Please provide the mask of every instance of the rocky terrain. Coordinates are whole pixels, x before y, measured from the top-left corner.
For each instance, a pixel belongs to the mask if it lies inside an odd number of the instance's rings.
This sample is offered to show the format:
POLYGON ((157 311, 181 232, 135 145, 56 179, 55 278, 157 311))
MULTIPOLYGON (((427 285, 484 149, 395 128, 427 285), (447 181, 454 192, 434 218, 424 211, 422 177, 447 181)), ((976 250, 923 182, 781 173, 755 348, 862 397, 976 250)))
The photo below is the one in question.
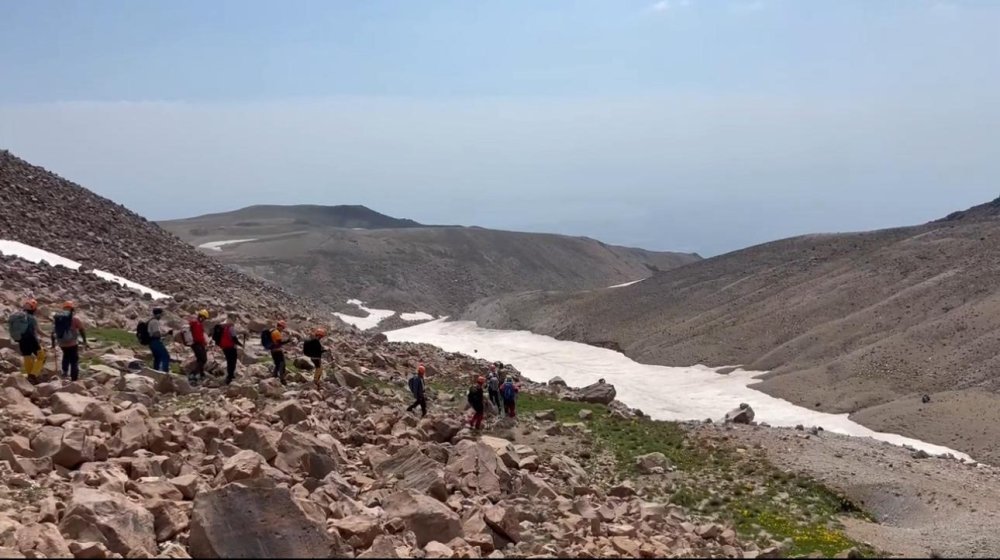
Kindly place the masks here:
POLYGON ((614 348, 641 362, 681 366, 700 363, 712 366, 742 365, 748 369, 772 372, 758 387, 768 393, 824 412, 851 413, 853 419, 874 429, 893 432, 962 450, 982 460, 999 461, 1000 428, 996 370, 1000 363, 1000 296, 995 279, 1000 255, 1000 226, 993 202, 931 224, 865 233, 803 236, 757 246, 660 273, 640 283, 620 289, 574 293, 534 293, 492 298, 478 303, 465 315, 487 327, 528 329, 538 333, 614 348))
MULTIPOLYGON (((295 359, 287 388, 271 378, 265 350, 251 342, 242 353, 238 380, 228 387, 212 376, 203 387, 192 388, 184 375, 157 373, 145 367, 151 357, 127 329, 133 310, 144 305, 127 289, 110 284, 79 303, 91 339, 80 382, 61 380, 50 366, 44 382, 33 384, 17 371, 20 359, 4 328, 0 326, 0 469, 5 483, 0 492, 0 556, 112 558, 123 557, 415 557, 438 558, 557 556, 604 557, 775 557, 801 548, 846 553, 858 545, 836 531, 840 520, 800 509, 794 522, 804 527, 831 524, 832 545, 802 541, 780 526, 737 530, 717 509, 684 500, 685 488, 705 485, 707 457, 679 426, 650 422, 617 402, 610 384, 575 391, 556 381, 544 386, 523 379, 522 419, 516 423, 490 416, 486 435, 463 428, 462 396, 470 372, 482 371, 487 363, 427 346, 385 343, 384 337, 338 331, 329 341, 334 359, 320 386, 312 383, 307 360, 295 359), (405 376, 421 362, 429 369, 431 412, 426 419, 406 412, 405 376), (664 451, 617 447, 616 438, 595 433, 608 427, 659 434, 642 441, 664 451)), ((86 278, 64 269, 7 258, 0 260, 3 279, 29 278, 43 318, 56 309, 72 279, 86 278)), ((166 302, 168 321, 174 326, 202 303, 166 302)), ((739 482, 762 496, 776 485, 769 477, 744 475, 739 482)), ((0 290, 0 309, 5 315, 18 307, 21 293, 0 290)), ((192 364, 185 348, 173 343, 178 373, 192 364)), ((241 328, 255 328, 252 313, 235 306, 241 328)), ((293 337, 315 324, 292 321, 293 337)), ((827 500, 827 493, 813 492, 808 499, 827 500)), ((208 371, 221 373, 215 355, 208 371)))
POLYGON ((374 307, 404 312, 421 311, 437 315, 457 313, 467 305, 483 297, 535 289, 596 289, 641 279, 653 273, 700 260, 697 255, 654 252, 608 245, 586 238, 449 226, 426 226, 385 216, 362 207, 266 207, 252 207, 234 212, 160 223, 163 227, 196 246, 217 241, 250 240, 206 252, 247 272, 274 282, 294 292, 316 298, 347 312, 343 302, 356 297, 374 307))

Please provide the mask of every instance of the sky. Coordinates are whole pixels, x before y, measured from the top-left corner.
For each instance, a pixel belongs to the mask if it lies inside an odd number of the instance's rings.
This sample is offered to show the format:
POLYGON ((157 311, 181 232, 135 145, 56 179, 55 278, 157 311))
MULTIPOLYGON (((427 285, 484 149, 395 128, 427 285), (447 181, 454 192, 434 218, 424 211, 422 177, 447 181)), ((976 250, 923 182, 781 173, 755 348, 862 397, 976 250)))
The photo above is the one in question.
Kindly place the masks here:
POLYGON ((362 204, 391 215, 435 223, 585 235, 611 243, 713 255, 797 234, 865 230, 924 222, 1000 196, 1000 1, 986 0, 356 0, 236 0, 149 2, 98 0, 0 0, 0 146, 153 219, 179 218, 259 204, 362 204))

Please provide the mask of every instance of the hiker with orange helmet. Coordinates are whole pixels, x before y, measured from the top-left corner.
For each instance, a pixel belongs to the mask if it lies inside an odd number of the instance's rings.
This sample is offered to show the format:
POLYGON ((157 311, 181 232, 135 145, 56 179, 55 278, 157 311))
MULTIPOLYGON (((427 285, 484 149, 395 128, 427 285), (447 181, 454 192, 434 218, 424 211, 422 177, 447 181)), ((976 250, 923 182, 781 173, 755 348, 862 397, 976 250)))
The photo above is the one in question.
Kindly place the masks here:
POLYGON ((287 343, 285 331, 287 324, 285 320, 280 320, 276 322, 276 327, 270 331, 270 343, 269 347, 274 365, 273 376, 277 378, 285 386, 286 364, 284 350, 284 345, 287 343))
POLYGON ((63 305, 63 312, 56 314, 53 319, 54 329, 51 338, 51 345, 54 350, 58 344, 62 352, 61 373, 63 378, 69 377, 73 381, 77 381, 79 376, 79 345, 81 337, 85 347, 89 347, 84 326, 79 317, 75 315, 75 302, 66 300, 63 305))
POLYGON ((487 380, 482 376, 478 376, 475 383, 470 389, 468 395, 468 400, 469 406, 473 409, 474 413, 469 419, 470 427, 475 430, 481 430, 485 411, 485 401, 483 388, 487 380))
POLYGON ((325 351, 322 345, 322 340, 326 335, 326 330, 321 327, 317 327, 313 332, 311 337, 303 343, 303 352, 306 357, 310 358, 314 366, 314 383, 319 384, 322 376, 322 357, 325 351))
POLYGON ((413 411, 417 406, 421 406, 422 417, 426 416, 427 408, 425 389, 425 379, 426 369, 422 362, 418 367, 416 373, 412 375, 408 382, 409 388, 415 399, 414 403, 407 408, 407 412, 413 411))
POLYGON ((41 331, 35 314, 39 305, 33 297, 24 302, 22 310, 11 315, 8 320, 9 332, 13 341, 17 342, 22 358, 22 370, 28 377, 31 382, 36 382, 44 366, 46 353, 40 342, 46 335, 41 331))

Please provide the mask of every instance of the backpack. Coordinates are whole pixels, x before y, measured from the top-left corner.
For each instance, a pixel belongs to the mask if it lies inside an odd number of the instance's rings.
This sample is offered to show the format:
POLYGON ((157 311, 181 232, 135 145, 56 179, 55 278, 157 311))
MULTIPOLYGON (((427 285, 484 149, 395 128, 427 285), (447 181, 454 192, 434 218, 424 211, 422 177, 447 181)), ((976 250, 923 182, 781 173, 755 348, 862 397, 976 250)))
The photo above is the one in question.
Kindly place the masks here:
POLYGON ((213 342, 217 345, 221 345, 224 329, 223 325, 221 323, 215 325, 212 330, 211 334, 211 338, 213 342))
POLYGON ((142 321, 137 324, 136 331, 136 336, 140 344, 144 346, 149 346, 152 340, 148 328, 148 321, 142 321))
POLYGON ((31 322, 28 313, 20 311, 10 315, 8 322, 8 328, 11 338, 15 342, 20 342, 22 337, 31 327, 31 322))
POLYGON ((261 337, 261 345, 266 349, 270 350, 273 346, 272 329, 269 328, 262 331, 260 335, 261 337))
POLYGON ((71 313, 64 313, 66 312, 57 314, 54 318, 54 332, 56 339, 60 342, 71 342, 75 340, 78 335, 73 328, 73 317, 71 313))
POLYGON ((511 401, 515 400, 516 392, 513 383, 504 383, 502 390, 502 395, 504 400, 511 401))
POLYGON ((185 327, 181 329, 179 333, 175 336, 175 341, 180 342, 186 346, 192 346, 194 343, 194 339, 192 330, 191 323, 188 323, 185 327))
POLYGON ((498 391, 499 385, 499 378, 491 376, 488 380, 488 389, 491 391, 498 391))
POLYGON ((303 343, 303 352, 305 356, 312 358, 320 358, 323 353, 323 348, 319 340, 315 338, 311 338, 303 343))
POLYGON ((419 396, 420 386, 422 385, 422 381, 420 380, 419 376, 412 376, 408 382, 410 391, 415 396, 419 396))

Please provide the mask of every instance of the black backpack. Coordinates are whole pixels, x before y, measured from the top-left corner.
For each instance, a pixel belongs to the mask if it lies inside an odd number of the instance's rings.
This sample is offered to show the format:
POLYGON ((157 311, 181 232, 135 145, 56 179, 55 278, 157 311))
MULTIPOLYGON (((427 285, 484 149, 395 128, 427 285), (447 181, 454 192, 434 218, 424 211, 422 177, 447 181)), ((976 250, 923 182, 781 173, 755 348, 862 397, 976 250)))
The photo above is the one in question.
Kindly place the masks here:
POLYGON ((73 339, 72 332, 73 317, 71 313, 64 313, 66 312, 55 315, 54 320, 54 333, 57 340, 61 342, 68 341, 73 339))
POLYGON ((273 347, 272 330, 269 328, 262 331, 260 335, 261 337, 261 345, 266 349, 270 349, 273 347))
POLYGON ((211 334, 211 338, 216 345, 219 345, 221 342, 223 334, 223 326, 221 323, 215 325, 212 330, 211 334))
POLYGON ((140 344, 144 346, 149 346, 152 340, 149 333, 148 326, 148 321, 142 321, 137 324, 136 330, 136 336, 140 344))
POLYGON ((310 358, 321 358, 323 353, 323 348, 319 340, 315 338, 311 338, 303 343, 303 351, 304 355, 310 358))

